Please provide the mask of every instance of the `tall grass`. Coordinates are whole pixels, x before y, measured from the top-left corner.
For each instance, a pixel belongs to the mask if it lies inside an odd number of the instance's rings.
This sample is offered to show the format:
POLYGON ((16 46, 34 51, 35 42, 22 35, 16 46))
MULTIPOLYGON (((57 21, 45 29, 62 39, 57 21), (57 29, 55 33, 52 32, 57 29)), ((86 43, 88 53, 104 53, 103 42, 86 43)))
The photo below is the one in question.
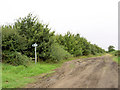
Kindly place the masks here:
POLYGON ((120 56, 115 56, 114 55, 113 60, 119 64, 120 64, 120 56))
POLYGON ((120 64, 120 51, 119 50, 115 50, 117 51, 113 51, 109 53, 112 55, 113 59, 113 61, 118 62, 116 63, 120 64))
POLYGON ((3 64, 2 67, 3 71, 2 72, 2 85, 3 83, 2 87, 5 88, 11 88, 22 87, 28 83, 30 83, 34 81, 34 80, 35 79, 31 78, 30 77, 42 74, 43 73, 50 73, 51 71, 52 70, 56 68, 57 67, 59 66, 57 64, 53 64, 41 63, 43 64, 38 63, 36 64, 32 63, 30 66, 26 67, 22 65, 17 66, 13 66, 8 64, 3 64))

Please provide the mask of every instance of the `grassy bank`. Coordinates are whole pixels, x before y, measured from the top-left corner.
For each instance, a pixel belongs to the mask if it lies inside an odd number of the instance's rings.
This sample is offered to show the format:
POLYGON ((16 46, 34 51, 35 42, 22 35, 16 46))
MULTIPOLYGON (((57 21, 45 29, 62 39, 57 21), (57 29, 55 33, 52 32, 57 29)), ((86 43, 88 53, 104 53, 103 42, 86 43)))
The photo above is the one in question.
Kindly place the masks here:
POLYGON ((113 61, 118 62, 116 63, 120 64, 120 51, 116 50, 117 51, 113 51, 108 54, 112 54, 111 55, 113 59, 113 61))
POLYGON ((89 55, 89 56, 73 57, 66 60, 62 60, 57 63, 43 63, 45 62, 38 63, 36 64, 32 63, 27 67, 26 67, 22 65, 18 66, 14 66, 7 64, 2 64, 2 87, 5 88, 19 88, 23 87, 27 84, 35 81, 34 77, 33 79, 32 76, 36 76, 41 74, 44 73, 50 73, 54 72, 52 70, 57 68, 61 66, 64 62, 77 59, 80 58, 84 58, 93 57, 102 56, 100 55, 95 55, 97 56, 89 55))
POLYGON ((117 56, 113 56, 113 60, 119 64, 120 64, 120 55, 119 57, 117 56))

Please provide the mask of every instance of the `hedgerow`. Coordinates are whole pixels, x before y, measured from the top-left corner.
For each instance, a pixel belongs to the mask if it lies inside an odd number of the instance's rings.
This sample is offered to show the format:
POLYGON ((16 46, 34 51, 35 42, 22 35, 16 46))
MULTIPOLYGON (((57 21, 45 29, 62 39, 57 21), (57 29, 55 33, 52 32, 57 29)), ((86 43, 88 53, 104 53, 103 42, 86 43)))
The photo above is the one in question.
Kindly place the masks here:
POLYGON ((37 54, 38 58, 44 60, 42 61, 51 60, 56 60, 58 61, 62 59, 66 59, 72 56, 80 56, 92 54, 95 55, 99 53, 103 53, 106 51, 94 44, 92 44, 85 39, 85 38, 80 36, 80 34, 76 34, 76 35, 69 32, 67 32, 64 36, 60 34, 61 35, 55 35, 55 31, 51 31, 51 30, 48 26, 48 24, 43 24, 43 23, 39 21, 37 17, 32 15, 33 14, 27 14, 29 15, 23 18, 19 18, 14 24, 15 25, 3 26, 2 27, 2 46, 3 54, 2 56, 3 62, 9 63, 15 65, 25 64, 27 62, 32 60, 29 60, 30 57, 34 58, 34 47, 32 47, 32 44, 37 43, 38 45, 37 50, 37 54))

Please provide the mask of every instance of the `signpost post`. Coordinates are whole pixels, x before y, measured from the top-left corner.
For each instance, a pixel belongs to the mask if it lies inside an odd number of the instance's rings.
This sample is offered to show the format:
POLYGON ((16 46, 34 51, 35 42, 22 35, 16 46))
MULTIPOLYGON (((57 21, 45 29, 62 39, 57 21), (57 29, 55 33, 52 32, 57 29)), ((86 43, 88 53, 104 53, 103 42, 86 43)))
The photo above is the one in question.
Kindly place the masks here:
POLYGON ((35 47, 35 65, 37 61, 37 59, 36 48, 38 45, 36 43, 31 46, 35 47))

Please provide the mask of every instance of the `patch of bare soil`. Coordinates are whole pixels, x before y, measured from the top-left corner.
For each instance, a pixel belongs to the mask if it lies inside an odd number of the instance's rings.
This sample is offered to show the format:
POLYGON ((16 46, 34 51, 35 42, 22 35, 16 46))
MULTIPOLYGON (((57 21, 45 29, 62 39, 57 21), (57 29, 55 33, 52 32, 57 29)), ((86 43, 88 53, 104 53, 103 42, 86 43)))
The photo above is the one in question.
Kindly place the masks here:
POLYGON ((55 69, 56 72, 50 75, 49 77, 46 75, 38 77, 38 79, 36 83, 29 84, 24 88, 118 88, 118 67, 117 63, 113 62, 110 56, 109 55, 105 55, 100 57, 90 58, 75 60, 70 61, 63 64, 61 68, 55 69))

